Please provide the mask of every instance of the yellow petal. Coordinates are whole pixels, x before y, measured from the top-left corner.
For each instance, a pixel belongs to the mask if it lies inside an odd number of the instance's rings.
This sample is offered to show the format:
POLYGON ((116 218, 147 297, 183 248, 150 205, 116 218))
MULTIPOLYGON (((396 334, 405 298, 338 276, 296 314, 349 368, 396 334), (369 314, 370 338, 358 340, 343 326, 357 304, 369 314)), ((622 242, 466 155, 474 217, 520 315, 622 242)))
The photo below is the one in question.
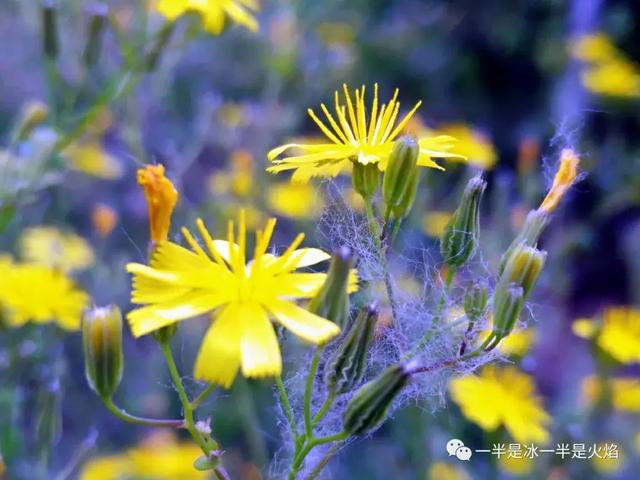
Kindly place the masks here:
POLYGON ((206 293, 196 291, 175 299, 171 301, 147 306, 131 311, 127 316, 134 337, 138 337, 149 333, 163 327, 184 319, 191 318, 212 310, 229 301, 229 297, 206 293))
POLYGON ((340 332, 339 327, 335 324, 304 309, 290 302, 278 300, 270 300, 266 306, 275 317, 277 321, 296 335, 309 342, 317 344, 323 343, 335 336, 340 332))
POLYGON ((293 251, 290 258, 282 269, 289 270, 293 270, 313 265, 330 259, 331 257, 328 253, 316 248, 304 248, 293 251))
POLYGON ((194 374, 197 379, 219 384, 226 388, 231 386, 239 368, 241 356, 241 336, 243 331, 238 314, 238 304, 232 302, 218 314, 206 334, 200 349, 196 362, 194 374))
POLYGON ((282 367, 282 362, 277 338, 273 327, 265 311, 259 304, 247 303, 240 306, 237 319, 242 321, 244 325, 241 342, 241 354, 242 374, 247 377, 262 377, 280 375, 282 367))

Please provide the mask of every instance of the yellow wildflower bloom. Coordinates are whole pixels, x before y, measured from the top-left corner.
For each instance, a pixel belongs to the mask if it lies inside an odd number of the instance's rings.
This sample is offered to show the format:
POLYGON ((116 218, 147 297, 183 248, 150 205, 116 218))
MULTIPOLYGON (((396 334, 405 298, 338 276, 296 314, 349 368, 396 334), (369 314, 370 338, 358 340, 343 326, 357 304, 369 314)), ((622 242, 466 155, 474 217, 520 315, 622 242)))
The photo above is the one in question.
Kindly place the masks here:
POLYGON ((594 339, 597 345, 618 361, 622 363, 635 363, 640 362, 640 311, 630 307, 614 307, 604 310, 601 324, 595 321, 580 319, 573 323, 573 330, 576 335, 589 339, 594 339))
POLYGON ((454 123, 441 126, 430 134, 437 135, 449 136, 458 140, 451 149, 451 152, 461 155, 461 157, 453 157, 452 160, 461 159, 466 159, 466 163, 476 166, 484 170, 490 170, 494 168, 497 161, 497 154, 494 146, 490 138, 466 124, 462 123, 454 123))
MULTIPOLYGON (((266 170, 275 173, 288 170, 295 170, 292 180, 304 182, 315 176, 325 176, 334 177, 355 162, 365 165, 370 164, 377 164, 380 171, 384 171, 396 137, 400 134, 422 102, 417 103, 401 120, 397 122, 400 107, 397 88, 390 102, 378 106, 378 85, 374 84, 374 96, 368 121, 365 109, 365 87, 355 90, 355 106, 348 88, 345 83, 343 90, 345 104, 341 104, 339 91, 334 94, 335 118, 324 104, 320 106, 328 123, 323 122, 312 109, 308 109, 308 113, 330 143, 312 144, 290 143, 274 148, 268 154, 268 158, 275 164, 266 170), (301 151, 300 155, 278 158, 291 148, 301 151)), ((420 152, 417 165, 442 169, 432 158, 437 157, 462 157, 457 154, 449 153, 455 141, 450 135, 419 138, 420 152)))
MULTIPOLYGON (((640 413, 640 378, 611 378, 607 380, 607 386, 610 390, 612 404, 615 409, 623 412, 640 413)), ((583 380, 581 389, 583 401, 588 405, 592 405, 597 402, 603 392, 602 380, 594 376, 589 376, 583 380)))
POLYGON ((552 186, 546 196, 538 210, 549 212, 554 211, 561 199, 573 184, 577 178, 578 170, 579 158, 573 150, 566 148, 561 153, 560 164, 553 181, 552 186))
POLYGON ((609 36, 599 31, 598 33, 583 35, 573 40, 569 45, 570 53, 576 58, 588 62, 605 62, 615 60, 618 55, 618 51, 609 36))
POLYGON ((520 457, 510 456, 508 454, 500 456, 498 465, 501 470, 513 476, 525 476, 532 472, 535 466, 533 458, 527 457, 524 456, 524 449, 522 449, 520 457))
POLYGON ((87 175, 109 180, 118 179, 122 174, 122 167, 118 159, 106 152, 101 143, 97 140, 79 140, 66 147, 61 154, 66 160, 69 168, 79 171, 87 175))
MULTIPOLYGON (((330 258, 324 251, 313 248, 298 249, 305 235, 300 234, 280 257, 266 252, 277 220, 270 218, 264 229, 257 232, 253 260, 247 263, 245 255, 246 241, 245 214, 241 211, 236 238, 233 221, 229 222, 226 241, 213 239, 201 219, 197 219, 197 226, 208 254, 185 227, 182 232, 194 252, 171 242, 160 242, 153 255, 150 266, 133 263, 127 266, 127 271, 134 273, 132 303, 146 305, 129 313, 128 318, 133 334, 137 337, 182 320, 212 311, 213 322, 203 341, 195 366, 196 378, 220 384, 228 388, 232 383, 239 368, 246 377, 263 377, 277 375, 281 372, 281 357, 278 342, 269 318, 276 321, 306 341, 317 344, 323 343, 339 333, 339 326, 296 305, 293 300, 312 298, 325 281, 326 273, 295 273, 297 269, 317 264, 330 258)), ((352 291, 356 289, 355 274, 350 285, 352 291)))
POLYGON ((82 310, 88 302, 88 297, 86 293, 76 288, 72 281, 61 272, 42 265, 24 264, 16 264, 4 259, 0 263, 0 308, 5 313, 8 324, 12 326, 20 326, 29 321, 41 324, 54 321, 63 328, 69 330, 79 330, 82 310))
POLYGON ((487 431, 493 431, 503 424, 515 440, 520 443, 531 442, 543 444, 549 440, 549 433, 546 428, 551 419, 542 406, 540 397, 536 395, 533 379, 513 366, 499 367, 491 364, 482 369, 479 376, 470 375, 453 379, 449 386, 452 399, 457 403, 466 417, 487 431))
POLYGON ((179 17, 187 13, 192 12, 200 14, 204 28, 209 32, 215 35, 219 35, 224 28, 227 16, 237 23, 246 27, 252 31, 258 30, 258 24, 252 12, 259 10, 259 6, 257 0, 160 0, 157 5, 157 11, 169 20, 173 21, 179 17))
POLYGON ((149 165, 137 171, 137 182, 143 188, 148 208, 150 235, 150 239, 154 243, 166 240, 169 231, 171 220, 171 216, 178 199, 178 193, 171 181, 164 176, 164 165, 149 165))
POLYGON ((596 65, 588 68, 581 75, 582 82, 587 89, 596 94, 613 97, 628 98, 640 98, 640 72, 634 64, 626 61, 618 61, 600 65, 596 65))
POLYGON ((469 475, 460 466, 451 464, 441 461, 435 461, 429 468, 427 476, 427 480, 469 480, 469 475))
POLYGON ((423 216, 422 227, 425 234, 431 237, 440 238, 444 231, 452 216, 452 212, 440 211, 430 211, 423 216))
POLYGON ((308 219, 313 218, 319 214, 321 210, 321 203, 317 192, 308 184, 291 183, 287 182, 270 186, 267 195, 267 201, 271 210, 281 215, 297 219, 308 219))
POLYGON ((64 271, 82 270, 94 264, 95 258, 93 250, 86 240, 72 232, 64 232, 54 227, 40 226, 26 229, 22 234, 19 241, 22 258, 29 262, 60 269, 64 271))
POLYGON ((141 478, 157 480, 193 480, 209 478, 207 472, 199 472, 193 468, 193 462, 203 453, 198 446, 190 442, 177 442, 174 435, 170 432, 161 431, 153 434, 139 445, 124 453, 98 457, 87 462, 82 469, 79 476, 79 480, 117 480, 125 478, 141 478))

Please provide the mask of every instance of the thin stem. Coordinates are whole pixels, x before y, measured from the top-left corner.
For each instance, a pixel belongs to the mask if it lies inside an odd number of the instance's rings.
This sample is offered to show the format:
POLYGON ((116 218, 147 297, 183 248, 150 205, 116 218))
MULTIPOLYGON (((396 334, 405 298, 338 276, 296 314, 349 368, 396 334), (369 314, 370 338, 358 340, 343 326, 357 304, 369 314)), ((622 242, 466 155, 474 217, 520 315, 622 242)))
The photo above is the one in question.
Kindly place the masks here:
POLYGON ((304 411, 305 431, 306 438, 312 438, 312 429, 313 431, 311 416, 311 400, 314 382, 320 358, 321 347, 320 347, 315 350, 311 364, 309 373, 307 377, 304 396, 304 411))
POLYGON ((137 416, 130 414, 123 409, 115 405, 111 397, 103 397, 102 400, 109 411, 114 415, 125 422, 148 427, 173 428, 185 428, 186 426, 184 421, 179 419, 155 419, 137 416))
POLYGON ((445 281, 443 290, 441 294, 431 326, 420 341, 408 354, 403 357, 403 361, 411 359, 418 351, 426 345, 433 336, 436 331, 434 327, 440 322, 443 310, 446 303, 446 299, 451 285, 455 277, 456 269, 452 267, 449 267, 445 281))
POLYGON ((373 210, 372 201, 370 197, 369 198, 363 197, 364 202, 365 210, 367 217, 370 231, 379 250, 382 248, 380 237, 380 233, 376 218, 373 210))
POLYGON ((306 478, 306 480, 315 480, 324 468, 338 451, 341 446, 341 443, 336 443, 330 447, 330 448, 315 466, 311 472, 306 478))
POLYGON ((333 389, 328 394, 328 395, 323 404, 312 420, 312 426, 316 426, 324 417, 331 407, 335 399, 336 393, 333 389))
POLYGON ((192 410, 196 410, 207 397, 216 389, 218 385, 211 383, 193 400, 191 401, 190 406, 192 410))
POLYGON ((296 476, 303 464, 306 457, 314 447, 328 443, 342 441, 348 437, 348 433, 344 431, 336 434, 318 438, 309 438, 299 454, 294 456, 294 458, 288 477, 289 480, 294 480, 296 476))
POLYGON ((294 441, 297 439, 298 435, 291 405, 286 390, 282 381, 281 375, 277 375, 275 378, 275 382, 277 386, 279 392, 281 405, 283 409, 291 430, 292 438, 294 441))

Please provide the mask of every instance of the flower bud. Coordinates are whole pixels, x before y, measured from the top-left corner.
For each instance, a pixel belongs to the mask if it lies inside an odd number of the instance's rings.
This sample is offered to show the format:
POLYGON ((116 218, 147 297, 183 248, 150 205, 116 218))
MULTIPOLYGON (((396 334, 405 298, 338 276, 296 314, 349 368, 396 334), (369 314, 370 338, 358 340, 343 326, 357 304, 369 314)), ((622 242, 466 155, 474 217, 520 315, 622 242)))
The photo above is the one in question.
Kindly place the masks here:
POLYGON ((137 183, 143 188, 149 215, 149 220, 150 238, 153 245, 167 239, 171 223, 171 217, 179 196, 173 184, 169 179, 165 177, 165 170, 163 165, 149 165, 137 171, 137 183))
POLYGON ((156 341, 161 344, 165 344, 169 342, 173 336, 177 333, 178 323, 174 323, 167 326, 161 328, 151 333, 156 341))
POLYGON ((96 4, 89 20, 88 38, 83 55, 83 60, 86 66, 94 65, 100 54, 102 43, 102 37, 107 18, 108 10, 106 5, 102 4, 96 4))
POLYGON ((388 368, 376 378, 360 388, 349 402, 343 415, 343 428, 350 436, 363 435, 375 429, 385 420, 390 406, 396 396, 407 383, 410 377, 410 372, 406 365, 398 364, 388 368))
POLYGON ((400 203, 392 208, 392 212, 396 220, 400 220, 407 217, 415 201, 418 186, 420 178, 420 170, 418 170, 416 174, 409 182, 407 190, 400 203))
POLYGON ((363 198, 368 199, 372 197, 377 192, 380 182, 380 172, 376 164, 369 164, 365 165, 356 161, 353 164, 352 179, 353 186, 355 191, 360 194, 363 198))
POLYGON ((43 49, 45 56, 51 59, 55 59, 58 54, 57 12, 53 0, 43 0, 41 5, 43 36, 43 49))
POLYGON ((121 380, 123 368, 122 333, 122 317, 120 309, 114 305, 100 308, 95 308, 85 313, 82 326, 86 376, 89 384, 96 394, 103 398, 110 398, 117 388, 121 380))
POLYGON ((354 262, 354 258, 349 247, 343 246, 333 254, 332 260, 324 283, 316 295, 309 303, 307 309, 313 313, 332 321, 341 327, 345 325, 348 319, 349 305, 349 295, 350 285, 355 279, 352 270, 354 262))
POLYGON ((493 307, 493 336, 496 342, 507 336, 512 330, 521 313, 524 303, 523 288, 515 284, 511 284, 505 287, 497 288, 494 294, 493 307))
POLYGON ((481 177, 475 177, 469 181, 463 193, 460 204, 447 225, 441 238, 440 251, 447 265, 457 268, 465 264, 470 257, 474 254, 477 247, 479 231, 479 206, 481 198, 486 187, 486 183, 481 177))
POLYGON ((502 274, 507 263, 514 251, 522 244, 532 247, 535 247, 541 235, 549 220, 549 215, 547 212, 539 210, 533 210, 528 213, 521 230, 509 247, 502 256, 499 270, 499 274, 502 274))
POLYGON ((47 105, 39 101, 31 101, 24 106, 18 120, 13 128, 12 137, 12 142, 19 142, 25 140, 33 130, 36 127, 44 121, 49 112, 47 105))
POLYGON ((524 300, 526 300, 536 283, 546 260, 547 253, 534 247, 522 244, 517 247, 513 251, 498 282, 497 289, 501 285, 514 283, 523 288, 523 292, 524 300))
POLYGON ((373 336, 378 314, 377 305, 372 304, 363 308, 358 315, 345 338, 328 363, 326 369, 326 383, 330 392, 339 393, 345 393, 351 390, 361 382, 364 374, 369 347, 373 336))
POLYGON ((403 210, 408 212, 415 198, 416 189, 416 185, 418 178, 418 168, 417 161, 420 150, 417 141, 412 137, 407 135, 402 137, 395 142, 384 173, 382 190, 383 194, 383 198, 388 207, 396 208, 403 204, 403 210))
POLYGON ((486 285, 479 283, 474 283, 466 290, 464 300, 464 310, 467 317, 471 320, 476 320, 481 318, 484 314, 488 299, 488 291, 486 285))

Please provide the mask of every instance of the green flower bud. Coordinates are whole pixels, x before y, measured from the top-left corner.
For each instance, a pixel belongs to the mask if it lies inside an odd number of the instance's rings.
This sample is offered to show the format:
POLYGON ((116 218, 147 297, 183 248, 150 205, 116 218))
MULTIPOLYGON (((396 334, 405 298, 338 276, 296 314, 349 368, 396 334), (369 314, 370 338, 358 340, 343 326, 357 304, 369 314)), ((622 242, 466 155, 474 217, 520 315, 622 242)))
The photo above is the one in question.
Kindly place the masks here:
POLYGON ((96 394, 103 398, 110 398, 117 388, 121 380, 123 368, 122 329, 122 315, 120 309, 114 305, 92 309, 84 314, 82 327, 85 362, 85 372, 89 384, 96 394))
POLYGON ((514 283, 523 288, 523 292, 524 300, 526 300, 534 287, 545 263, 547 254, 546 252, 533 247, 521 244, 514 249, 507 263, 503 272, 499 278, 498 285, 514 283))
POLYGON ((353 164, 352 179, 353 186, 355 191, 360 194, 363 198, 368 199, 372 197, 378 190, 380 182, 380 172, 376 164, 369 164, 365 165, 356 161, 353 164))
POLYGON ((31 101, 25 105, 22 109, 18 120, 13 128, 12 137, 12 142, 19 142, 25 140, 37 126, 43 122, 47 116, 49 112, 47 105, 39 101, 31 101))
POLYGON ((355 260, 349 248, 344 246, 334 253, 332 259, 325 282, 314 298, 309 303, 307 309, 311 312, 330 320, 342 327, 347 323, 349 310, 349 295, 348 290, 350 273, 355 260))
POLYGON ((415 201, 417 193, 418 186, 420 179, 420 170, 418 170, 416 174, 409 182, 408 188, 402 200, 399 205, 393 207, 392 212, 396 220, 400 220, 407 217, 415 201))
POLYGON ((378 427, 386 418, 389 408, 396 396, 407 383, 410 377, 410 371, 406 365, 400 364, 388 368, 376 378, 360 388, 349 402, 343 415, 343 427, 350 436, 363 435, 378 427))
POLYGON ((515 284, 511 284, 506 287, 497 288, 494 294, 493 307, 493 335, 496 341, 493 346, 497 345, 497 342, 508 335, 512 330, 521 313, 524 303, 523 288, 515 284))
POLYGON ((539 210, 531 210, 528 214, 521 230, 501 258, 501 262, 499 270, 499 275, 503 272, 507 262, 515 250, 522 244, 533 247, 536 246, 540 236, 548 223, 549 219, 549 215, 547 212, 539 210))
POLYGON ((377 305, 373 304, 365 307, 359 313, 347 335, 328 363, 326 369, 326 383, 330 392, 339 393, 345 393, 351 390, 362 381, 365 369, 368 351, 373 335, 378 315, 377 305))
POLYGON ((464 300, 464 310, 466 315, 469 319, 474 321, 481 318, 484 314, 488 299, 488 291, 486 285, 479 283, 474 283, 466 290, 464 300))
POLYGON ((469 181, 463 193, 460 204, 447 225, 441 238, 440 247, 441 253, 446 263, 451 267, 459 268, 467 262, 474 254, 478 244, 479 228, 479 206, 481 198, 486 187, 486 183, 481 177, 475 177, 469 181))
POLYGON ((107 6, 103 4, 97 4, 92 8, 94 8, 89 21, 88 36, 88 40, 83 53, 83 60, 86 66, 90 66, 94 64, 98 58, 101 50, 102 42, 102 37, 107 18, 108 10, 107 6))
POLYGON ((420 150, 417 141, 412 136, 403 136, 395 142, 384 173, 382 190, 383 194, 383 198, 387 206, 396 209, 402 205, 404 207, 397 212, 403 214, 401 218, 409 211, 414 201, 417 188, 418 174, 418 167, 417 162, 420 150))
POLYGON ((43 0, 41 10, 42 15, 43 41, 43 49, 45 56, 51 59, 55 59, 58 54, 58 43, 57 20, 57 12, 53 0, 43 0))

